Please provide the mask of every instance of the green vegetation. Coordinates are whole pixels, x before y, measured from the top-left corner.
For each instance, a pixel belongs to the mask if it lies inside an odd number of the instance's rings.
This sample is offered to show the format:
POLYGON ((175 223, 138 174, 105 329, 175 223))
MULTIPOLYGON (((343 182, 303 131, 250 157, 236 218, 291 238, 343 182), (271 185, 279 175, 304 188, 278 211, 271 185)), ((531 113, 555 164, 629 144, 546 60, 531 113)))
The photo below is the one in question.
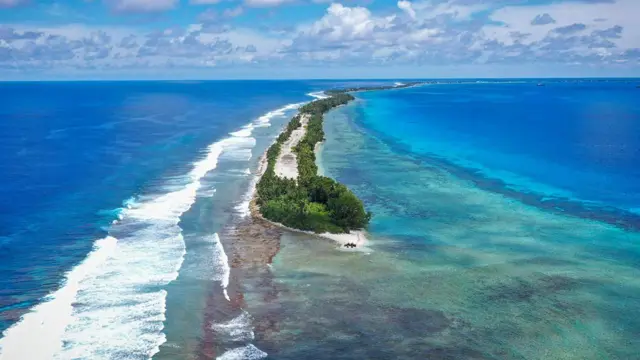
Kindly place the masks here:
POLYGON ((354 99, 349 93, 337 93, 328 98, 314 101, 302 107, 299 114, 291 120, 286 129, 277 139, 276 143, 267 150, 267 169, 257 186, 257 200, 263 216, 268 219, 297 229, 314 231, 318 233, 325 232, 340 233, 363 228, 368 224, 372 214, 366 212, 362 202, 345 186, 328 177, 318 176, 314 150, 316 144, 324 139, 323 122, 323 115, 332 108, 345 104, 354 99), (275 165, 282 145, 290 136, 293 131, 301 126, 300 117, 302 113, 309 116, 306 134, 294 150, 297 156, 298 166, 298 180, 279 178, 275 173, 275 165))
POLYGON ((329 95, 346 94, 344 93, 363 91, 381 90, 398 89, 410 87, 422 84, 425 82, 421 82, 413 81, 415 82, 410 82, 397 85, 370 86, 355 87, 342 89, 334 89, 325 91, 325 94, 329 95))

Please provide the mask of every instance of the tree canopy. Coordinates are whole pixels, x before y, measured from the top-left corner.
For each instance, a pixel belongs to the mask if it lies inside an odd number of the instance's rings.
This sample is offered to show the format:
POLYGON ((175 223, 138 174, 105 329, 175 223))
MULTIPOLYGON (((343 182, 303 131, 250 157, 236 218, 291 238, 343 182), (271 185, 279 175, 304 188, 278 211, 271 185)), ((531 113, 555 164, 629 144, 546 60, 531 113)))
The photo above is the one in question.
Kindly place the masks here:
POLYGON ((314 231, 319 233, 324 232, 339 233, 366 227, 371 217, 371 213, 366 212, 362 201, 345 186, 328 177, 318 176, 314 150, 316 144, 324 139, 323 122, 323 114, 333 108, 345 104, 354 99, 352 95, 345 93, 337 93, 328 98, 314 101, 301 107, 300 114, 294 117, 267 152, 268 167, 257 186, 257 199, 263 217, 297 229, 314 231), (276 176, 274 168, 283 143, 288 139, 293 131, 301 126, 300 118, 303 113, 310 117, 306 133, 294 150, 297 156, 298 166, 298 180, 287 179, 276 176))

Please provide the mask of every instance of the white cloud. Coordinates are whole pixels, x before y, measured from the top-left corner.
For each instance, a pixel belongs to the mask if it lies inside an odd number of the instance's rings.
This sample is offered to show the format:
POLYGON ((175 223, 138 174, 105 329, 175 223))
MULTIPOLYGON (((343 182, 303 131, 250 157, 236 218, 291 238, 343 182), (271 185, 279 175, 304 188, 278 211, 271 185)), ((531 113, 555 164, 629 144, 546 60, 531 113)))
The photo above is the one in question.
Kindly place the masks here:
POLYGON ((507 43, 512 43, 509 32, 516 31, 531 34, 524 43, 532 43, 544 39, 552 29, 577 24, 585 24, 588 30, 604 30, 616 26, 622 26, 624 30, 622 38, 612 41, 623 49, 640 47, 640 23, 637 16, 640 12, 640 1, 634 0, 619 0, 614 3, 586 3, 576 2, 558 3, 549 5, 529 6, 514 6, 506 7, 496 10, 491 16, 491 20, 505 24, 504 26, 488 25, 483 28, 488 37, 507 43), (530 21, 540 14, 549 14, 556 22, 543 25, 532 25, 530 21))
POLYGON ((412 7, 412 3, 409 1, 403 0, 401 0, 397 2, 398 9, 399 8, 408 14, 412 19, 416 19, 416 13, 414 9, 412 7))
POLYGON ((15 39, 5 45, 0 38, 0 46, 6 49, 0 51, 0 67, 16 69, 23 71, 46 68, 59 70, 70 69, 80 70, 85 69, 143 68, 164 68, 168 66, 187 67, 196 67, 226 64, 249 63, 269 57, 281 46, 281 40, 268 38, 258 32, 247 29, 232 30, 222 34, 200 33, 200 26, 192 26, 145 33, 124 27, 103 28, 80 25, 71 25, 59 27, 39 28, 39 37, 30 27, 4 28, 1 35, 15 39))
POLYGON ((326 14, 305 31, 309 35, 317 35, 331 41, 344 41, 356 39, 365 39, 369 38, 377 28, 387 27, 388 21, 382 18, 373 17, 370 11, 364 7, 346 7, 340 4, 334 3, 329 6, 326 14))
POLYGON ((487 1, 476 4, 461 4, 453 0, 450 0, 446 2, 434 3, 434 1, 425 0, 427 1, 416 2, 412 6, 420 18, 434 18, 438 16, 445 15, 456 21, 463 21, 471 19, 472 15, 485 10, 489 9, 493 6, 487 1))
MULTIPOLYGON (((616 3, 587 3, 579 2, 511 6, 495 9, 486 5, 457 0, 399 0, 390 12, 376 13, 364 6, 347 6, 335 3, 328 6, 325 13, 314 21, 277 31, 248 27, 236 28, 224 24, 224 18, 238 16, 245 10, 241 5, 218 13, 211 10, 200 15, 199 24, 189 24, 148 34, 138 26, 99 27, 74 24, 48 27, 14 26, 10 29, 0 29, 0 36, 10 40, 1 40, 0 66, 9 59, 29 66, 124 67, 208 66, 224 64, 253 63, 322 66, 328 63, 338 66, 397 65, 403 66, 502 63, 589 63, 593 64, 636 63, 640 55, 640 28, 633 15, 640 12, 640 3, 633 0, 620 0, 616 3), (531 21, 541 14, 546 14, 555 21, 531 21), (492 22, 501 24, 483 25, 482 20, 488 16, 492 22)), ((159 11, 177 6, 179 0, 105 0, 119 12, 138 12, 159 11)), ((276 6, 289 0, 243 0, 253 6, 276 6)), ((191 0, 193 4, 213 0, 191 0)))

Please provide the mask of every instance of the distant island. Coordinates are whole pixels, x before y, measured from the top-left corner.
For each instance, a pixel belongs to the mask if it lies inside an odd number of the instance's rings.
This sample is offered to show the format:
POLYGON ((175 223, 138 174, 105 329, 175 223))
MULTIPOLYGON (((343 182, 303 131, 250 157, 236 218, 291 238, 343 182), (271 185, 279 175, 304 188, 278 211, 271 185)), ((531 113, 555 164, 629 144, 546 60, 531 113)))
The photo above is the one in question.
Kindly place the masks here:
POLYGON ((316 145, 324 140, 323 121, 324 114, 335 107, 346 104, 355 99, 349 92, 394 89, 419 85, 418 82, 390 86, 358 87, 325 91, 327 98, 315 100, 301 107, 298 114, 294 116, 272 146, 267 151, 261 165, 261 176, 257 184, 252 209, 253 215, 292 229, 316 233, 339 242, 346 247, 360 246, 366 241, 361 231, 367 226, 372 216, 365 208, 363 202, 345 186, 328 177, 318 175, 315 154, 316 145))
POLYGON ((424 84, 426 82, 409 82, 407 83, 397 83, 393 85, 369 86, 355 87, 343 89, 333 89, 325 91, 325 94, 330 95, 328 96, 334 95, 355 92, 370 91, 387 90, 404 88, 416 86, 424 84))

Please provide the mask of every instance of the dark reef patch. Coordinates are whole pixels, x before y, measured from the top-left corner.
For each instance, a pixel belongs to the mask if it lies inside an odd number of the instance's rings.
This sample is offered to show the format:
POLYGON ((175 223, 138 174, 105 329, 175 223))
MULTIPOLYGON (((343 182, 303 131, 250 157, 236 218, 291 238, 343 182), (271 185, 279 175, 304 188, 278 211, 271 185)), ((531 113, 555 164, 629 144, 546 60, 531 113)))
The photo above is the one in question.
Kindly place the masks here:
POLYGON ((420 334, 426 336, 438 333, 450 327, 452 322, 442 311, 427 309, 405 308, 387 308, 383 310, 389 322, 408 334, 420 334))
POLYGON ((533 258, 525 259, 518 259, 510 261, 510 263, 515 263, 520 265, 524 265, 526 264, 530 265, 551 266, 574 266, 579 263, 578 261, 566 259, 562 259, 554 258, 546 256, 538 256, 533 258))
POLYGON ((563 292, 567 292, 575 290, 586 284, 584 281, 561 275, 542 275, 534 279, 510 278, 501 284, 488 287, 485 291, 486 294, 485 299, 491 302, 527 302, 532 301, 537 297, 549 297, 563 292))
POLYGON ((478 351, 464 345, 452 346, 441 346, 425 345, 421 346, 414 346, 413 349, 409 350, 407 356, 398 358, 401 359, 418 359, 441 360, 477 360, 490 359, 478 351))

